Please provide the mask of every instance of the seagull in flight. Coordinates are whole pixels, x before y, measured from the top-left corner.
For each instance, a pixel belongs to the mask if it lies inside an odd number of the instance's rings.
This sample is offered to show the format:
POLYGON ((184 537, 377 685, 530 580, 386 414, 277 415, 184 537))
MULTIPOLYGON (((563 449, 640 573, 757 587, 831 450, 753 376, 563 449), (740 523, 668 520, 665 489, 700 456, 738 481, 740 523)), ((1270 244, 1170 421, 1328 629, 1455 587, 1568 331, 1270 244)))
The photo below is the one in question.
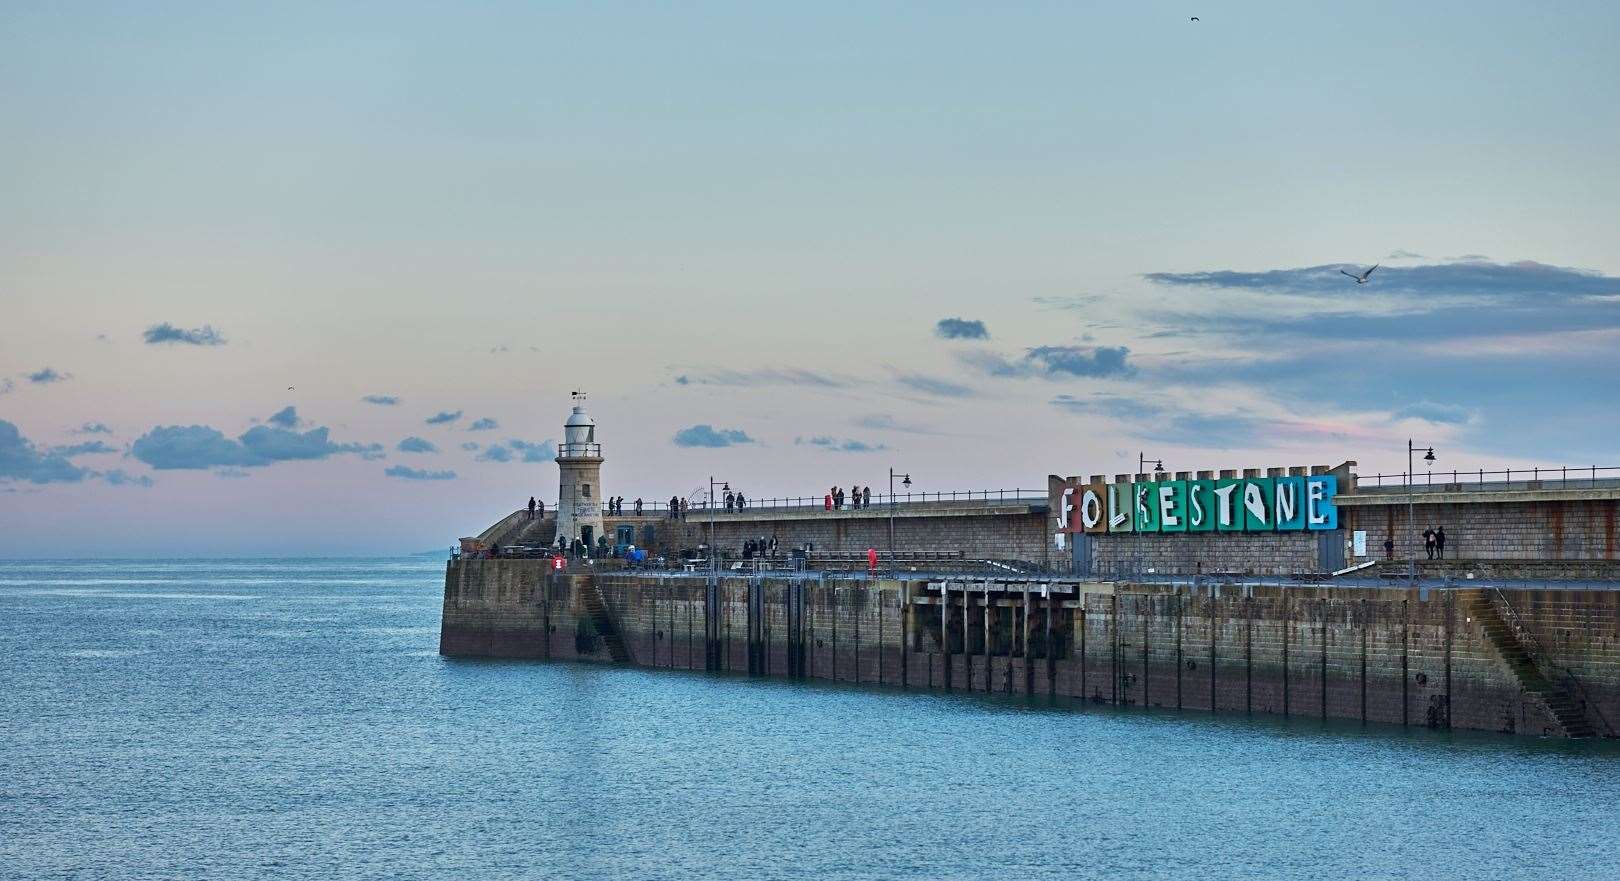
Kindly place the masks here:
POLYGON ((1376 264, 1359 275, 1352 274, 1342 269, 1339 271, 1348 277, 1353 278, 1358 285, 1367 283, 1370 276, 1381 264, 1376 264))
POLYGON ((1196 22, 1200 21, 1200 18, 1196 16, 1191 16, 1190 21, 1196 22))

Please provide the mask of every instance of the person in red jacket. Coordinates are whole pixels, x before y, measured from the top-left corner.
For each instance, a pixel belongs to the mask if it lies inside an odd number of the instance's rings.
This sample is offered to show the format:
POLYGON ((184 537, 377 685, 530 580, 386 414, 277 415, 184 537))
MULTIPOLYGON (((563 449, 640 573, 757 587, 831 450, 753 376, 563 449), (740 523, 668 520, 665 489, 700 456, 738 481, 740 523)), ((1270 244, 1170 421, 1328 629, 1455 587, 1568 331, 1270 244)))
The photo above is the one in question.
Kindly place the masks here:
POLYGON ((866 553, 869 566, 869 572, 875 573, 877 569, 878 555, 875 548, 868 548, 866 553))
POLYGON ((824 496, 824 510, 831 511, 833 506, 833 496, 829 493, 824 496))

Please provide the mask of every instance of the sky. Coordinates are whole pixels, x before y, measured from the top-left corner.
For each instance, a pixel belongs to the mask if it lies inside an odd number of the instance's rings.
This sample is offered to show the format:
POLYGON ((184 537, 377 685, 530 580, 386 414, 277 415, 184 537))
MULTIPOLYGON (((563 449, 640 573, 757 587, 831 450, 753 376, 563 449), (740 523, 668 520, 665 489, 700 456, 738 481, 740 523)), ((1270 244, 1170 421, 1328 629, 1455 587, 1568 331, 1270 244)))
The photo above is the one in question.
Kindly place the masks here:
POLYGON ((1132 472, 1141 453, 1173 470, 1358 462, 1361 473, 1404 470, 1407 439, 1436 448, 1437 469, 1620 465, 1620 255, 1614 247, 1620 223, 1620 8, 1613 4, 1363 3, 1337 10, 1296 3, 810 4, 395 4, 5 4, 0 19, 0 557, 403 553, 444 547, 557 486, 553 451, 574 390, 586 390, 604 448, 603 491, 632 499, 687 494, 714 475, 757 498, 820 494, 833 483, 884 488, 892 466, 925 491, 1045 487, 1045 476, 1132 472), (1364 286, 1342 275, 1380 264, 1364 286))

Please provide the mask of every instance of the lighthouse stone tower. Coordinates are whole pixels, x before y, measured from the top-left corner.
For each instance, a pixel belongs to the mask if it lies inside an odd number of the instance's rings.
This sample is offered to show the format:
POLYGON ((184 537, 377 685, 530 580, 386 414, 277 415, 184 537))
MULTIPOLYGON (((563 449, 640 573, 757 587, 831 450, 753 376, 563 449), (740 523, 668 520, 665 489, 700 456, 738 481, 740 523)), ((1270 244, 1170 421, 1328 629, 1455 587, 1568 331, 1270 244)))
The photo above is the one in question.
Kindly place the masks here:
POLYGON ((603 460, 600 444, 596 441, 595 422, 585 411, 583 393, 575 392, 572 412, 565 424, 564 437, 555 460, 559 467, 560 481, 556 535, 571 544, 576 537, 592 547, 603 534, 602 501, 600 475, 603 460))

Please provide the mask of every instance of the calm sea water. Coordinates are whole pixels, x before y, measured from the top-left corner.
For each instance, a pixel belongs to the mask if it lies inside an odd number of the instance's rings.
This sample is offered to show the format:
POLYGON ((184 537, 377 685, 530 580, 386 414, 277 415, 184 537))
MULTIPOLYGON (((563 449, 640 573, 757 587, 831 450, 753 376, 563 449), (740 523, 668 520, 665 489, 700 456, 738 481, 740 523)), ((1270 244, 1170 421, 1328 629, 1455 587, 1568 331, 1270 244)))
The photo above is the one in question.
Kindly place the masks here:
POLYGON ((0 879, 245 878, 1179 878, 1620 878, 1620 752, 1612 746, 1155 712, 1054 708, 1045 704, 562 664, 442 660, 436 653, 442 562, 419 559, 0 563, 0 879))

